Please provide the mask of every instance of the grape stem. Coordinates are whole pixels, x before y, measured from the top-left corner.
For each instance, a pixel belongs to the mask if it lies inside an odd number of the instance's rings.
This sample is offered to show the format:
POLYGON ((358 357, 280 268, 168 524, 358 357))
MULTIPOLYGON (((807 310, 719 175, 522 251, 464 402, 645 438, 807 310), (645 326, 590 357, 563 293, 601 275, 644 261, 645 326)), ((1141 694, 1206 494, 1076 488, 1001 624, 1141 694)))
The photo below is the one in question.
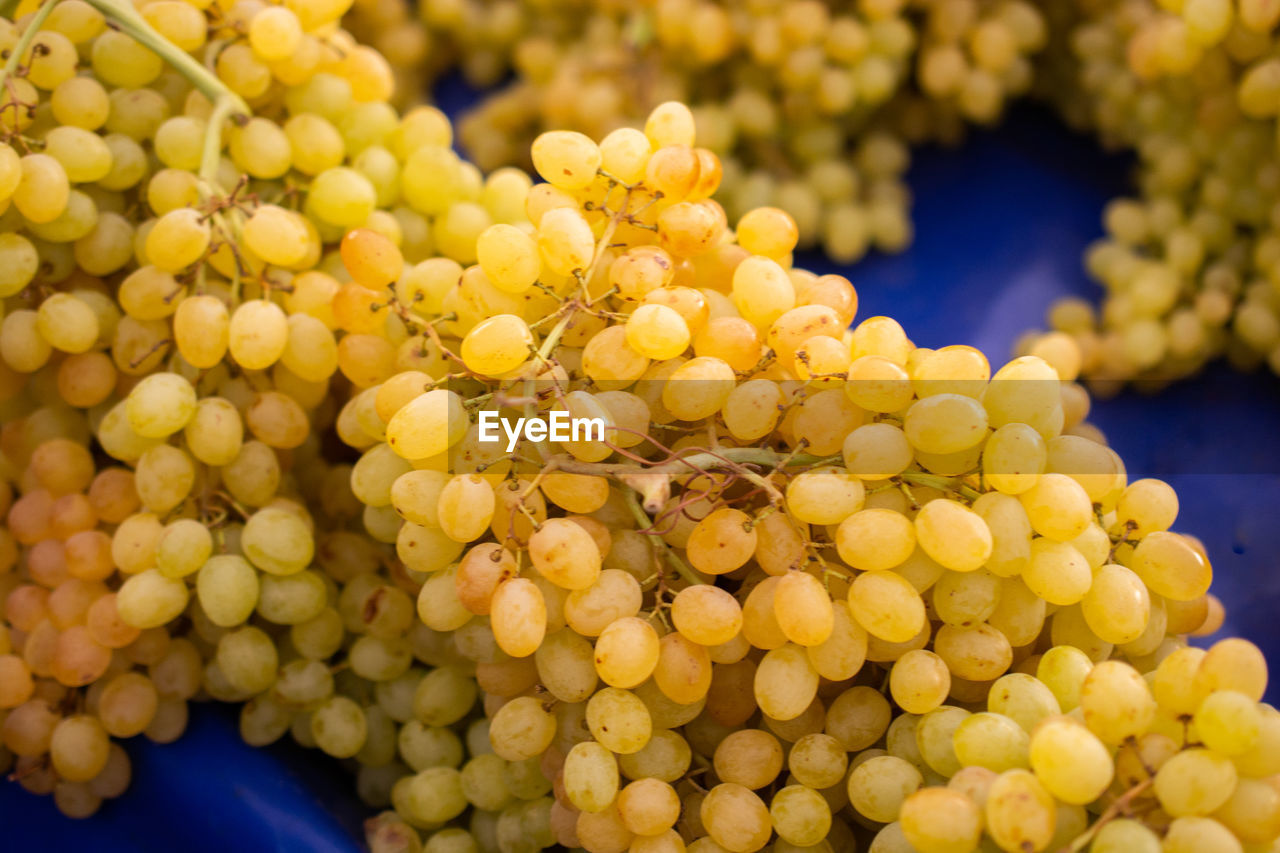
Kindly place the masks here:
MULTIPOLYGON (((657 546, 661 549, 666 559, 682 578, 694 585, 707 584, 694 571, 691 567, 675 554, 667 543, 658 536, 655 531, 652 537, 657 546)), ((653 531, 654 523, 641 506, 635 491, 627 491, 626 496, 627 506, 641 529, 653 531)))
POLYGON ((960 477, 949 477, 917 471, 903 471, 899 476, 902 481, 916 485, 930 487, 944 491, 952 491, 971 501, 977 500, 981 496, 981 492, 964 483, 960 477))
POLYGON ((215 105, 223 98, 232 101, 237 111, 245 115, 252 114, 246 103, 204 66, 187 53, 179 48, 154 29, 127 0, 85 0, 93 7, 118 26, 120 30, 151 50, 181 74, 215 105))
MULTIPOLYGON (((216 186, 216 177, 222 146, 222 128, 228 118, 235 116, 251 117, 252 112, 243 99, 231 90, 209 69, 156 31, 127 0, 85 0, 100 12, 123 32, 152 51, 184 77, 213 104, 213 108, 208 123, 203 147, 199 173, 202 182, 201 193, 206 196, 213 189, 222 190, 216 186)), ((45 6, 50 6, 57 0, 50 0, 45 6)))
MULTIPOLYGON (((824 457, 793 452, 783 454, 767 448, 742 447, 718 449, 671 457, 666 460, 646 467, 632 463, 613 463, 589 462, 562 455, 554 457, 547 462, 543 472, 558 470, 570 473, 609 477, 629 487, 629 497, 634 493, 643 498, 642 511, 657 511, 667 503, 671 495, 671 479, 678 476, 706 474, 708 470, 728 470, 761 487, 769 494, 771 504, 777 505, 782 501, 776 487, 766 477, 746 469, 745 465, 760 465, 775 471, 788 467, 829 465, 842 461, 840 454, 824 457)), ((904 489, 908 483, 955 493, 971 501, 981 494, 960 479, 916 471, 904 471, 897 478, 904 489)))
POLYGON ((4 68, 0 72, 0 88, 3 88, 9 77, 16 71, 20 64, 22 56, 26 53, 38 32, 56 4, 57 0, 46 0, 34 14, 18 41, 12 48, 4 68))
POLYGON ((1113 802, 1086 831, 1079 835, 1068 845, 1060 849, 1059 853, 1079 853, 1087 847, 1103 826, 1125 813, 1134 800, 1154 784, 1154 775, 1149 777, 1130 788, 1113 802))
POLYGON ((228 119, 237 114, 248 115, 247 106, 234 94, 228 93, 219 96, 214 102, 212 111, 208 119, 199 170, 202 194, 207 194, 209 187, 221 194, 225 192, 217 183, 217 174, 220 163, 222 144, 222 127, 228 119))
MULTIPOLYGON (((726 448, 713 452, 702 452, 676 457, 643 470, 647 474, 678 476, 690 473, 704 473, 706 468, 732 468, 732 463, 761 465, 774 467, 783 461, 788 466, 809 466, 827 464, 840 460, 841 456, 820 457, 807 454, 785 455, 766 448, 740 447, 726 448)), ((614 477, 631 475, 637 472, 637 466, 628 464, 591 463, 566 457, 557 457, 549 463, 558 469, 570 473, 580 473, 614 477)))

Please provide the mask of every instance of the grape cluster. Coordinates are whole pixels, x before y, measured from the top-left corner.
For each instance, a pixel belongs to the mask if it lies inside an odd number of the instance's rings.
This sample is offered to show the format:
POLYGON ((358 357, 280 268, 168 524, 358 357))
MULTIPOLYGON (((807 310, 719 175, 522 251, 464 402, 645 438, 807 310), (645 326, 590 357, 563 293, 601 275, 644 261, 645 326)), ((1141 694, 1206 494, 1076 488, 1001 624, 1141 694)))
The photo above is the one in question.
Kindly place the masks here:
MULTIPOLYGON (((713 198, 726 172, 689 107, 671 101, 599 139, 562 129, 535 138, 530 159, 545 184, 509 167, 486 175, 451 152, 452 126, 432 107, 397 113, 389 64, 335 26, 345 6, 310 1, 201 10, 168 0, 125 9, 111 0, 57 0, 11 24, 6 156, 15 167, 1 239, 10 255, 0 338, 0 599, 0 759, 29 790, 52 794, 65 814, 85 817, 128 785, 128 756, 112 737, 178 738, 193 699, 241 703, 240 734, 256 746, 287 736, 352 764, 375 853, 521 853, 559 845, 593 852, 842 850, 921 851, 1096 849, 1236 850, 1280 837, 1276 711, 1261 703, 1267 666, 1251 643, 1231 639, 1199 652, 1185 638, 1221 627, 1208 556, 1195 538, 1175 532, 1178 498, 1165 482, 1134 479, 1087 418, 1090 397, 1076 381, 1087 355, 1065 334, 996 369, 973 347, 918 348, 888 316, 855 321, 859 297, 849 280, 793 266, 802 225, 778 206, 730 214, 713 198), (485 439, 488 418, 552 424, 560 415, 599 422, 600 431, 551 441, 485 439), (47 75, 50 56, 71 72, 47 75)), ((994 48, 975 36, 961 54, 985 74, 994 48)))
POLYGON ((1107 292, 1100 310, 1073 299, 1054 306, 1048 317, 1053 333, 1074 336, 1085 355, 1085 368, 1100 390, 1112 390, 1131 378, 1163 383, 1191 374, 1211 359, 1224 356, 1238 368, 1251 369, 1266 364, 1280 371, 1280 309, 1275 289, 1277 166, 1274 140, 1276 77, 1274 46, 1277 11, 1272 4, 1199 0, 1185 3, 1144 2, 1102 4, 1065 10, 1045 72, 1047 87, 1072 125, 1095 132, 1106 145, 1134 150, 1138 159, 1136 197, 1115 199, 1104 210, 1105 237, 1088 250, 1084 265, 1107 292))
POLYGON ((517 80, 489 95, 460 125, 461 139, 480 165, 527 164, 528 143, 538 131, 570 127, 598 138, 622 124, 634 123, 662 100, 677 98, 693 105, 702 140, 725 161, 723 201, 732 219, 766 204, 786 209, 797 221, 802 247, 819 243, 836 261, 855 261, 869 250, 899 251, 912 240, 908 192, 901 181, 912 144, 959 139, 967 123, 993 124, 1008 101, 1034 89, 1057 104, 1070 124, 1138 155, 1137 197, 1115 199, 1103 215, 1108 236, 1088 251, 1084 264, 1108 292, 1100 311, 1078 299, 1064 300, 1049 313, 1047 341, 1030 335, 1019 354, 1059 347, 1058 335, 1074 336, 1094 390, 1111 393, 1129 380, 1159 383, 1179 379, 1221 356, 1244 370, 1265 364, 1280 371, 1280 305, 1275 296, 1277 162, 1274 154, 1276 10, 1272 3, 1219 1, 1032 4, 962 0, 860 2, 848 8, 821 2, 671 0, 641 5, 594 2, 550 4, 528 0, 434 0, 421 6, 426 28, 446 49, 429 74, 454 63, 478 86, 494 86, 512 69, 517 80))
MULTIPOLYGON (((1171 531, 1179 510, 1175 493, 1160 480, 1128 480, 1123 464, 1087 422, 1088 395, 1074 382, 1081 356, 1068 342, 1050 354, 1020 357, 994 372, 972 347, 916 348, 889 317, 871 317, 849 330, 858 298, 847 280, 790 267, 797 229, 787 213, 763 207, 739 219, 732 233, 714 200, 715 160, 698 149, 692 112, 666 103, 639 130, 615 130, 597 144, 577 132, 548 132, 535 139, 531 155, 544 180, 527 197, 531 231, 496 224, 480 234, 472 275, 493 286, 491 310, 466 315, 462 293, 446 294, 436 330, 451 373, 385 419, 385 441, 364 452, 393 454, 410 467, 374 488, 402 519, 396 551, 409 568, 430 574, 417 599, 426 626, 490 648, 505 678, 480 680, 494 753, 511 762, 538 760, 553 782, 555 840, 596 853, 629 850, 849 849, 870 831, 874 850, 974 850, 984 833, 999 850, 1043 850, 1122 831, 1194 844, 1207 833, 1274 839, 1275 786, 1244 784, 1237 806, 1218 811, 1235 794, 1221 768, 1211 797, 1184 808, 1174 803, 1207 760, 1222 768, 1271 737, 1264 662, 1251 643, 1225 640, 1208 654, 1186 647, 1186 635, 1217 631, 1222 609, 1208 592, 1213 569, 1197 540, 1171 531), (484 413, 599 416, 603 437, 502 447, 481 439, 484 413), (1170 783, 1163 823, 1144 785, 1112 770, 1135 764, 1111 753, 1148 732, 1196 766, 1170 783), (1156 711, 1160 671, 1178 667, 1183 698, 1156 711), (1114 819, 1136 803, 1152 809, 1131 827, 1114 819), (1257 802, 1265 818, 1243 816, 1257 802)), ((1264 759, 1241 775, 1268 780, 1276 771, 1269 739, 1264 759)))
POLYGON ((840 5, 817 1, 729 3, 671 0, 638 6, 608 2, 547 3, 474 0, 421 4, 427 28, 457 49, 456 62, 471 81, 484 87, 499 83, 508 65, 517 79, 489 95, 459 125, 461 140, 479 165, 528 164, 529 143, 540 130, 571 129, 599 138, 620 126, 637 123, 660 102, 676 98, 692 105, 702 142, 724 161, 723 201, 733 219, 759 206, 783 207, 797 220, 802 248, 820 243, 836 261, 854 261, 871 249, 898 252, 910 242, 909 193, 901 180, 910 158, 904 141, 954 137, 964 120, 990 122, 1000 115, 1005 100, 1026 90, 1032 81, 1029 60, 1045 43, 1044 23, 1035 7, 1017 0, 995 3, 954 0, 910 6, 898 0, 840 5))
MULTIPOLYGON (((413 615, 417 584, 394 559, 385 519, 372 510, 366 526, 351 459, 323 447, 346 397, 403 369, 428 370, 432 345, 391 309, 388 284, 401 278, 440 287, 474 257, 476 234, 493 222, 522 221, 528 177, 507 171, 485 178, 451 152, 451 124, 432 107, 399 114, 389 103, 395 82, 386 59, 335 26, 349 4, 308 0, 283 6, 244 3, 206 9, 166 0, 142 5, 57 0, 1 25, 5 46, 4 165, 0 347, 0 507, 7 523, 0 531, 0 761, 26 789, 52 795, 64 813, 82 818, 125 789, 131 772, 127 753, 110 739, 143 735, 163 744, 183 733, 190 699, 244 702, 240 729, 248 743, 265 744, 285 735, 364 765, 359 790, 372 805, 389 804, 393 781, 463 755, 462 734, 445 726, 469 723, 475 680, 413 615)), ((542 794, 538 768, 505 770, 513 792, 532 802, 542 794)))

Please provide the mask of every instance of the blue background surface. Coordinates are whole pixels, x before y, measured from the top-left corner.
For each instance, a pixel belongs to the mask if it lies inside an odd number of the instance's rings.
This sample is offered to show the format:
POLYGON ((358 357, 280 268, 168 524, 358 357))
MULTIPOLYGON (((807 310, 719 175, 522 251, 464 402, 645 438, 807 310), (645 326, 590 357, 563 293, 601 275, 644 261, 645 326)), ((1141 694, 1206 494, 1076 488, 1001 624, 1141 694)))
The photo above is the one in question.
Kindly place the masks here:
MULTIPOLYGON (((844 272, 856 283, 860 299, 859 318, 885 313, 898 319, 918 345, 970 344, 984 350, 998 366, 1022 331, 1040 325, 1048 304, 1061 295, 1078 293, 1096 301, 1101 291, 1084 277, 1080 258, 1086 244, 1100 235, 1101 205, 1126 190, 1127 159, 1102 154, 1089 140, 1066 134, 1050 116, 1031 108, 1019 110, 999 131, 976 133, 960 149, 918 151, 909 177, 915 196, 916 243, 902 256, 874 256, 851 268, 840 268, 815 255, 798 261, 812 270, 844 272)), ((159 747, 139 737, 126 744, 134 761, 134 781, 128 793, 85 822, 62 819, 49 799, 28 795, 15 784, 0 783, 0 817, 6 848, 61 851, 87 845, 97 853, 267 851, 351 852, 362 848, 359 821, 368 813, 356 801, 352 776, 318 753, 282 743, 260 751, 242 744, 236 729, 236 709, 194 704, 190 730, 177 744, 159 747)), ((1151 397, 1130 391, 1115 399, 1096 402, 1091 416, 1126 462, 1130 477, 1159 476, 1179 491, 1182 509, 1177 528, 1204 539, 1215 566, 1214 592, 1228 605, 1227 633, 1243 635, 1262 645, 1272 660, 1280 660, 1280 580, 1275 555, 1280 554, 1280 381, 1265 373, 1243 375, 1218 366, 1151 397)), ((446 90, 442 105, 453 114, 469 97, 446 90)), ((1273 703, 1280 695, 1274 684, 1268 695, 1273 703)))

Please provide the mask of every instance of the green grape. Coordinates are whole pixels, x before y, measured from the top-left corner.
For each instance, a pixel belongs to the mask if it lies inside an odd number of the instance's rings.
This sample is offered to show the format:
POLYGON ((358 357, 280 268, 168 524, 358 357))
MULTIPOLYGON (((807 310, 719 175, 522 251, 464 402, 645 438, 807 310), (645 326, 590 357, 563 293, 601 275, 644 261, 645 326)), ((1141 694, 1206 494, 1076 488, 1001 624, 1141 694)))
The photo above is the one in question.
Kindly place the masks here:
POLYGON ((770 814, 764 803, 751 791, 739 785, 728 783, 722 783, 712 788, 703 800, 700 809, 701 821, 711 838, 723 847, 732 851, 761 849, 767 842, 773 830, 770 814))
POLYGON ((491 720, 490 729, 490 742, 497 754, 509 761, 520 761, 533 758, 545 751, 555 736, 556 725, 554 717, 544 710, 538 700, 532 697, 517 697, 501 707, 491 720))
POLYGON ((368 729, 365 711, 354 701, 344 696, 332 696, 311 714, 310 731, 318 747, 329 755, 341 758, 353 757, 365 745, 368 729))
POLYGON ((428 725, 440 726, 449 725, 462 719, 474 704, 476 696, 475 681, 453 667, 441 667, 428 673, 419 683, 414 695, 413 704, 414 717, 428 725))
POLYGON ((1154 791, 1162 807, 1172 816, 1205 815, 1215 810, 1229 799, 1236 785, 1237 772, 1230 760, 1203 748, 1190 748, 1178 753, 1165 762, 1156 773, 1154 791))
POLYGON ((936 708, 944 702, 950 692, 951 676, 945 662, 937 655, 927 650, 917 649, 908 652, 895 661, 890 672, 890 692, 895 702, 907 713, 924 714, 936 708))
POLYGON ((832 821, 830 807, 819 792, 801 785, 789 785, 777 791, 770 805, 770 813, 775 830, 784 841, 800 846, 807 846, 819 843, 827 837, 832 821))
POLYGON ((53 348, 70 353, 83 353, 91 349, 97 341, 100 333, 98 318, 87 303, 71 294, 54 294, 40 304, 36 319, 36 330, 53 348))
POLYGON ((1055 646, 1045 653, 1037 665, 1036 678, 1045 684, 1052 692, 1063 712, 1068 712, 1080 705, 1082 687, 1085 679, 1093 668, 1093 663, 1084 652, 1069 646, 1055 646))
POLYGON ((1136 736, 1145 731, 1156 711, 1156 703, 1146 682, 1133 667, 1118 661, 1105 661, 1093 667, 1081 685, 1080 704, 1086 725, 1106 743, 1118 743, 1131 736, 1136 736))
POLYGON ((1241 849, 1240 843, 1227 828, 1217 821, 1208 817, 1179 817, 1170 824, 1163 842, 1163 850, 1173 853, 1190 853, 1190 851, 1205 851, 1209 853, 1241 849))
POLYGON ((1094 837, 1090 847, 1091 853, 1120 853, 1130 851, 1134 853, 1159 853, 1162 849, 1160 839, 1153 831, 1137 820, 1120 818, 1102 825, 1094 837))
POLYGON ((196 410, 197 402, 195 389, 184 377, 173 373, 157 373, 145 378, 135 386, 126 400, 126 413, 131 427, 139 435, 150 438, 163 438, 183 428, 191 419, 196 410))
POLYGON ((919 754, 930 769, 944 776, 953 775, 961 766, 954 745, 954 735, 960 725, 971 716, 969 712, 955 706, 943 706, 920 717, 915 734, 919 754))
POLYGON ((958 761, 964 766, 983 766, 998 773, 1027 766, 1029 742, 1026 733, 1014 720, 999 714, 988 712, 980 712, 964 719, 953 733, 953 747, 958 761))
POLYGON ((510 803, 512 796, 505 783, 503 773, 507 762, 492 753, 475 756, 461 767, 461 782, 464 794, 470 804, 485 811, 499 811, 510 803))
POLYGON ((1033 732, 1040 721, 1047 717, 1059 714, 1061 709, 1057 698, 1046 684, 1037 678, 1024 673, 1009 673, 992 684, 987 700, 989 710, 1013 719, 1028 733, 1033 732))
POLYGON ((216 657, 219 669, 233 687, 252 694, 262 692, 273 684, 277 675, 278 653, 269 635, 254 626, 246 626, 223 635, 218 643, 216 657))
POLYGON ((158 569, 147 569, 126 579, 117 593, 117 605, 121 619, 126 623, 140 629, 156 628, 165 624, 178 616, 185 609, 189 599, 189 593, 186 585, 182 580, 164 576, 158 569))
POLYGON ((871 820, 883 823, 888 823, 897 820, 903 800, 922 786, 923 779, 919 771, 908 762, 891 754, 872 758, 858 765, 848 776, 848 799, 858 813, 871 820))
POLYGON ((986 831, 1002 850, 1046 850, 1055 836, 1056 814, 1053 798, 1038 779, 1038 775, 1023 769, 1010 769, 1000 774, 991 784, 984 807, 986 831))
POLYGON ((1114 767, 1107 747, 1091 732, 1070 719, 1054 717, 1041 722, 1033 731, 1030 746, 1030 763, 1038 778, 1053 795, 1064 802, 1083 805, 1095 800, 1111 782, 1114 767))
POLYGON ((609 687, 596 692, 587 703, 586 721, 593 737, 602 745, 614 753, 625 754, 639 752, 651 738, 653 724, 650 714, 644 703, 633 693, 619 688, 609 687))
POLYGON ((207 527, 192 519, 181 519, 166 525, 156 544, 156 568, 167 577, 184 577, 198 571, 211 556, 213 547, 212 537, 207 527))
POLYGON ((449 767, 434 767, 423 770, 396 783, 392 793, 392 799, 398 813, 405 816, 410 822, 424 825, 438 825, 455 817, 463 812, 467 805, 459 771, 449 767))
POLYGON ((0 275, 0 293, 7 297, 19 292, 29 284, 36 274, 39 264, 37 249, 24 237, 15 233, 0 234, 0 259, 3 263, 3 271, 0 275))
POLYGON ((1256 703, 1249 697, 1236 691, 1220 690, 1206 696, 1195 712, 1193 719, 1196 731, 1204 745, 1220 754, 1230 756, 1238 755, 1251 750, 1258 739, 1261 723, 1261 717, 1256 703))
POLYGON ((241 540, 243 551, 248 560, 260 569, 271 574, 286 575, 301 571, 310 563, 314 553, 314 540, 305 522, 295 514, 279 508, 267 507, 254 513, 246 522, 241 540))

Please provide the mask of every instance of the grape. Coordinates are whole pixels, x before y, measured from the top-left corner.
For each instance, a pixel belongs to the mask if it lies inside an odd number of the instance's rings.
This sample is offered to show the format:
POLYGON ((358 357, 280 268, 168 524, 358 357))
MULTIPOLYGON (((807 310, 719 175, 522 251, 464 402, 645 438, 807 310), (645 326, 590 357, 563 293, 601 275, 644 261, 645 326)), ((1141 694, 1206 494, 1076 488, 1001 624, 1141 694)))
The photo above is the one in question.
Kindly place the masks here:
POLYGON ((992 783, 988 792, 984 809, 986 831, 1001 849, 1047 849, 1054 837, 1056 815, 1053 798, 1040 783, 1037 775, 1021 769, 1009 769, 1002 773, 992 783))
POLYGON ((843 680, 859 670, 866 659, 868 642, 867 632, 853 617, 848 607, 836 602, 832 606, 833 624, 831 635, 821 644, 806 649, 811 664, 820 675, 831 680, 843 680))
POLYGON ((544 523, 529 539, 529 554, 534 566, 543 577, 560 587, 571 590, 583 589, 591 585, 600 574, 601 558, 599 549, 589 535, 582 527, 563 519, 551 519, 544 523))
POLYGON ((916 544, 916 532, 910 521, 900 514, 887 509, 871 508, 854 513, 841 522, 836 537, 836 543, 842 559, 856 568, 872 571, 892 568, 899 565, 909 557, 916 544))
POLYGON ((246 522, 241 540, 245 555, 255 566, 272 574, 285 575, 300 571, 309 564, 314 552, 314 542, 305 522, 296 515, 280 508, 267 507, 253 514, 246 522))
POLYGON ((1163 844, 1163 849, 1176 853, 1183 851, 1200 850, 1209 851, 1241 849, 1239 843, 1226 827, 1211 818, 1203 817, 1181 817, 1174 820, 1170 825, 1163 844))
POLYGON ((53 729, 48 749, 55 769, 62 778, 72 782, 88 782, 99 774, 105 767, 109 757, 110 745, 107 733, 95 717, 84 715, 66 717, 53 729))
POLYGON ((1067 803, 1086 804, 1097 798, 1111 781, 1113 766, 1111 757, 1103 743, 1087 729, 1065 718, 1048 718, 1033 729, 1030 747, 1031 766, 1040 782, 1057 798, 1067 803))
POLYGON ((771 835, 772 827, 769 811, 759 797, 743 786, 731 783, 722 783, 712 788, 703 800, 700 809, 701 821, 711 838, 727 850, 734 851, 748 851, 762 848, 771 835))
POLYGON ((903 801, 923 785, 923 778, 914 766, 900 758, 889 755, 884 755, 871 758, 858 765, 849 776, 848 783, 849 800, 858 813, 871 820, 887 823, 897 820, 903 801))
POLYGON ((654 778, 642 778, 629 783, 618 793, 616 804, 624 826, 639 836, 657 836, 663 834, 674 824, 680 813, 680 802, 673 788, 666 783, 654 778))
POLYGON ((555 735, 556 726, 554 718, 532 697, 517 697, 506 704, 493 716, 490 728, 490 742, 496 754, 509 761, 520 761, 536 757, 550 745, 555 735))
MULTIPOLYGON (((603 140, 561 129, 540 137, 532 157, 548 185, 512 169, 486 176, 451 152, 452 128, 437 110, 391 108, 392 70, 421 37, 400 3, 387 5, 391 62, 349 38, 338 2, 238 10, 215 22, 195 8, 153 3, 142 15, 183 50, 222 43, 212 74, 258 113, 219 124, 163 58, 66 0, 10 93, 52 105, 9 120, 42 153, 0 155, 0 194, 15 206, 4 294, 31 298, 5 315, 0 383, 14 412, 3 444, 19 499, 0 488, 0 568, 7 567, 0 650, 4 746, 30 764, 54 745, 52 767, 22 776, 72 815, 88 814, 123 784, 109 737, 177 738, 196 695, 241 703, 241 735, 259 745, 285 736, 352 762, 361 798, 394 811, 370 836, 389 845, 388 826, 427 833, 424 849, 478 848, 758 849, 850 849, 845 797, 865 819, 889 824, 874 844, 971 850, 984 817, 997 846, 1057 849, 1087 830, 1083 802, 1104 801, 1156 773, 1155 796, 1173 819, 1212 817, 1229 833, 1263 845, 1275 751, 1264 664, 1253 646, 1229 641, 1201 655, 1180 650, 1181 635, 1213 625, 1209 562, 1197 540, 1172 531, 1178 500, 1163 482, 1134 481, 1088 422, 1088 393, 1071 382, 1098 352, 1060 333, 997 371, 972 347, 917 348, 897 321, 873 316, 850 331, 858 295, 847 279, 799 270, 790 255, 824 231, 847 254, 905 244, 902 132, 944 133, 945 113, 990 119, 1045 36, 1030 7, 902 11, 885 3, 836 14, 813 2, 731 18, 715 6, 645 10, 656 44, 712 66, 742 50, 778 81, 735 80, 720 104, 663 104, 644 126, 603 140), (477 410, 522 407, 602 417, 610 435, 507 455, 478 441, 477 410), (915 72, 929 113, 873 116, 856 143, 824 121, 886 100, 915 72), (792 179, 742 174, 779 125, 792 130, 781 158, 800 164, 792 179), (94 725, 92 777, 58 742, 94 725), (125 467, 97 470, 89 437, 125 467), (710 766, 710 792, 685 781, 691 767, 710 766), (532 373, 559 386, 523 401, 532 373), (799 92, 823 119, 796 121, 799 92), (293 199, 289 172, 307 176, 306 194, 293 199), (1047 618, 1055 648, 1035 652, 1047 618), (148 143, 165 169, 146 173, 148 143)), ((536 32, 512 3, 486 24, 496 45, 536 32)), ((1133 298, 1153 305, 1189 268, 1138 277, 1133 298)), ((1240 335, 1259 342, 1269 334, 1256 305, 1240 312, 1240 335)), ((579 100, 620 127, 593 75, 579 100)), ((1147 325, 1121 343, 1133 356, 1164 345, 1147 325)), ((1115 213, 1120 232, 1171 233, 1178 222, 1130 222, 1115 213)))
POLYGON ((1165 762, 1156 773, 1154 791, 1165 811, 1174 817, 1208 814, 1227 801, 1236 785, 1237 775, 1235 768, 1227 758, 1202 748, 1190 748, 1182 751, 1165 762))
POLYGON ((527 359, 533 344, 533 337, 526 323, 517 316, 503 314, 486 319, 471 329, 462 342, 462 357, 469 369, 490 376, 498 376, 515 370, 527 359))
POLYGON ((953 736, 953 745, 958 760, 965 766, 980 766, 998 772, 1025 766, 1027 762, 1028 743, 1025 732, 1011 719, 1002 715, 988 712, 981 712, 964 719, 957 728, 953 736))
POLYGON ((1140 733, 1147 727, 1155 713, 1155 701, 1146 683, 1138 672, 1128 665, 1118 661, 1105 661, 1093 667, 1081 685, 1080 704, 1086 725, 1105 742, 1113 744, 1140 733))
POLYGON ((942 788, 925 788, 910 795, 902 803, 899 820, 904 837, 916 850, 939 853, 972 849, 977 843, 981 832, 981 815, 975 804, 962 794, 942 788))
POLYGON ((660 647, 658 635, 648 623, 635 617, 627 617, 610 623, 597 638, 595 646, 595 666, 601 680, 613 687, 634 688, 647 679, 658 664, 660 647))
POLYGON ((1205 697, 1196 710, 1193 720, 1198 734, 1205 745, 1219 754, 1230 756, 1241 754, 1252 749, 1258 737, 1261 721, 1256 703, 1246 695, 1231 690, 1218 690, 1205 697))
POLYGON ((565 758, 565 784, 567 794, 574 806, 585 813, 598 813, 609 807, 613 803, 619 788, 619 777, 617 764, 612 754, 602 746, 593 742, 583 742, 574 746, 565 758))
POLYGON ((652 732, 652 723, 650 715, 644 704, 635 694, 619 688, 608 687, 596 692, 587 703, 586 721, 592 735, 600 744, 614 753, 627 754, 638 752, 648 742, 652 732))
POLYGON ((816 694, 819 676, 809 660, 804 648, 790 642, 780 647, 769 651, 761 661, 755 677, 754 689, 757 702, 764 713, 775 719, 784 721, 794 719, 804 712, 816 694))
POLYGON ((1101 827, 1095 836, 1090 849, 1096 853, 1116 853, 1133 850, 1137 853, 1155 853, 1163 848, 1157 835, 1142 824, 1134 820, 1121 818, 1101 827))
POLYGON ((925 625, 924 604, 908 580, 899 575, 889 572, 869 572, 857 577, 850 591, 849 606, 855 621, 871 635, 889 642, 904 642, 915 636, 925 625))
MULTIPOLYGON (((208 249, 211 239, 211 230, 209 225, 195 209, 181 208, 166 213, 158 219, 147 234, 146 241, 147 258, 151 263, 164 272, 176 273, 198 260, 208 249)), ((157 134, 157 146, 161 147, 161 137, 157 134)), ((203 126, 194 131, 198 134, 203 134, 203 126)))
POLYGON ((1040 538, 1032 541, 1029 561, 1022 574, 1022 579, 1029 589, 1039 597, 1052 604, 1069 605, 1078 602, 1091 590, 1094 579, 1087 560, 1077 549, 1068 543, 1053 541, 1047 538, 1040 538))
POLYGON ((1202 595, 1208 588, 1212 575, 1212 567, 1176 534, 1161 531, 1157 531, 1142 538, 1133 553, 1133 569, 1148 587, 1152 591, 1176 601, 1188 601, 1202 595))
POLYGON ((916 649, 908 652, 894 662, 890 674, 890 691, 895 702, 907 713, 924 714, 942 704, 950 691, 951 677, 946 664, 937 654, 923 649, 916 649))
POLYGON ((801 785, 789 785, 776 793, 769 807, 774 826, 780 838, 791 844, 802 846, 819 843, 827 837, 832 821, 830 807, 819 792, 801 785))
POLYGON ((971 571, 983 565, 992 552, 992 537, 986 523, 980 516, 957 503, 948 501, 933 501, 923 507, 915 518, 916 540, 921 548, 932 558, 945 567, 957 571, 971 571))
POLYGON ((186 585, 180 580, 167 577, 155 569, 149 569, 128 578, 118 591, 117 605, 121 619, 131 626, 142 629, 159 627, 179 615, 188 603, 189 595, 186 585))
POLYGON ((827 710, 825 725, 826 733, 835 737, 851 752, 867 748, 885 734, 890 722, 891 711, 888 701, 878 692, 863 686, 858 686, 846 690, 835 699, 827 710))
POLYGON ((792 642, 805 647, 821 646, 834 632, 834 610, 829 594, 818 579, 804 572, 793 571, 781 577, 774 593, 774 609, 778 624, 782 631, 792 642))
POLYGON ((1247 641, 1235 638, 1227 638, 1214 644, 1200 661, 1195 673, 1193 688, 1200 695, 1219 690, 1236 690, 1254 699, 1260 699, 1267 683, 1267 665, 1257 647, 1247 641))

